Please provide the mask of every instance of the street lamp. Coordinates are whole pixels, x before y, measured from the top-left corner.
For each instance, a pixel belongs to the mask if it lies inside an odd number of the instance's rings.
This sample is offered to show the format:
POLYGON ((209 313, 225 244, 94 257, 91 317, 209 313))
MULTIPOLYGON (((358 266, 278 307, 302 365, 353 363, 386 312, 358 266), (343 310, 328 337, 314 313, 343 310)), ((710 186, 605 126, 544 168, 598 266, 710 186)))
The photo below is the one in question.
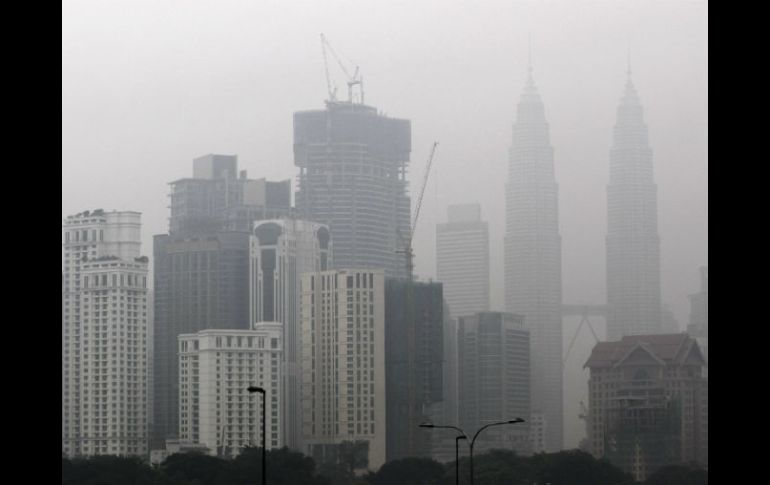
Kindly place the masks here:
POLYGON ((436 428, 453 429, 462 433, 455 438, 456 444, 456 485, 459 485, 459 440, 463 439, 467 440, 467 436, 465 434, 460 428, 452 426, 439 426, 428 423, 418 425, 422 428, 436 428))
POLYGON ((474 483, 473 453, 473 451, 475 442, 480 433, 485 429, 492 426, 521 423, 525 421, 524 419, 520 418, 516 418, 512 420, 490 423, 484 426, 477 431, 470 443, 470 453, 471 485, 475 484, 474 483))
POLYGON ((266 391, 264 388, 255 386, 248 386, 247 391, 252 394, 256 392, 262 394, 262 485, 266 485, 266 431, 267 433, 266 424, 266 391))

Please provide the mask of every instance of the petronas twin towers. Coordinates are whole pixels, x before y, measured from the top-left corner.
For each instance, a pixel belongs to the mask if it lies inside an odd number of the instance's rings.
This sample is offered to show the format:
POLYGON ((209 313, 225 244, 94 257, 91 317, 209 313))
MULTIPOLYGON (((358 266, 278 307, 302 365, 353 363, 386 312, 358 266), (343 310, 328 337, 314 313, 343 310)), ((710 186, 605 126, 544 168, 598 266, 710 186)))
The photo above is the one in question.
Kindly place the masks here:
MULTIPOLYGON (((558 190, 554 170, 554 158, 543 104, 534 82, 530 66, 529 76, 519 101, 510 152, 508 179, 506 185, 505 292, 507 311, 523 315, 531 337, 531 423, 534 451, 559 451, 563 445, 563 396, 561 244, 558 216, 558 190)), ((638 99, 629 80, 618 114, 610 157, 610 183, 608 190, 607 278, 608 296, 608 338, 617 339, 626 334, 654 333, 659 331, 660 303, 659 242, 657 232, 656 188, 652 179, 651 151, 647 143, 647 133, 638 99)))

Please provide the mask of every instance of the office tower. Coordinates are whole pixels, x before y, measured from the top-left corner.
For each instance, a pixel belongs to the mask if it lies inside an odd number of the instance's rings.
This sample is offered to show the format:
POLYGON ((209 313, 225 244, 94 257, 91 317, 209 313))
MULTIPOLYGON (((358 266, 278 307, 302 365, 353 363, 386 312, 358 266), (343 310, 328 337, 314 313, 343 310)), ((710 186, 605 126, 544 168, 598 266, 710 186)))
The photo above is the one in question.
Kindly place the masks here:
MULTIPOLYGON (((458 364, 457 319, 452 316, 445 298, 443 305, 443 354, 442 377, 442 401, 431 404, 429 408, 430 422, 439 425, 459 425, 458 408, 458 364)), ((431 458, 443 463, 455 461, 455 438, 457 434, 454 430, 442 429, 432 429, 429 436, 431 453, 431 458)), ((467 447, 461 450, 460 456, 467 456, 467 447)))
POLYGON ((606 459, 625 471, 632 474, 637 481, 643 481, 660 467, 670 464, 696 462, 708 466, 708 381, 703 375, 705 361, 695 340, 684 333, 659 335, 625 336, 619 341, 597 343, 585 365, 590 370, 588 424, 590 446, 595 457, 606 459))
POLYGON ((619 340, 622 336, 660 333, 661 325, 660 254, 660 244, 657 228, 657 188, 653 179, 652 151, 648 142, 647 128, 643 118, 643 110, 631 80, 630 71, 624 94, 620 101, 610 154, 610 174, 607 196, 608 221, 606 242, 607 254, 607 340, 619 340))
POLYGON ((292 219, 280 219, 256 222, 251 240, 249 275, 250 322, 273 321, 282 322, 284 351, 282 356, 284 369, 282 390, 284 394, 282 402, 285 407, 282 414, 282 434, 286 445, 297 450, 301 449, 301 356, 301 327, 299 319, 300 305, 300 281, 302 273, 325 271, 330 261, 332 250, 328 227, 317 223, 292 219))
POLYGON ((687 333, 696 339, 705 359, 708 363, 708 268, 704 266, 700 268, 700 277, 701 283, 699 292, 689 296, 691 308, 687 329, 687 333))
POLYGON ((436 233, 436 249, 437 279, 444 284, 444 296, 454 316, 463 316, 488 311, 490 304, 490 296, 489 235, 487 222, 481 220, 479 204, 469 204, 467 205, 449 205, 448 210, 448 223, 437 224, 436 233))
POLYGON ((385 331, 386 461, 410 457, 429 457, 431 435, 418 426, 430 420, 428 413, 431 404, 442 401, 443 319, 442 283, 430 283, 416 282, 405 279, 387 278, 385 282, 385 331))
POLYGON ((351 102, 328 102, 325 110, 303 111, 294 114, 294 162, 300 169, 296 199, 297 212, 301 218, 322 223, 328 226, 335 244, 334 268, 384 268, 386 276, 404 277, 406 272, 403 257, 395 252, 403 248, 410 235, 410 200, 407 194, 406 172, 411 148, 411 129, 409 120, 389 118, 377 112, 376 108, 351 102))
POLYGON ((68 457, 102 455, 106 454, 144 456, 147 452, 147 274, 148 258, 140 255, 140 213, 127 211, 120 212, 97 209, 68 216, 63 222, 62 298, 63 310, 62 333, 62 454, 68 457))
POLYGON ((166 439, 178 438, 179 410, 178 336, 206 329, 249 329, 249 234, 238 232, 218 232, 210 235, 180 237, 169 235, 155 235, 154 240, 155 341, 154 346, 154 429, 152 448, 162 448, 166 439))
POLYGON ((507 311, 523 315, 531 337, 532 403, 531 422, 541 427, 545 436, 545 448, 533 451, 559 452, 563 444, 562 330, 561 241, 558 224, 558 187, 555 180, 553 152, 549 138, 549 127, 544 115, 544 107, 533 80, 530 66, 529 77, 518 104, 516 121, 513 126, 513 136, 506 193, 505 278, 507 311))
POLYGON ((207 155, 193 160, 193 177, 171 182, 169 234, 154 236, 154 290, 155 294, 153 427, 152 448, 157 449, 164 447, 165 439, 178 439, 178 336, 183 333, 192 333, 206 329, 250 329, 249 284, 250 237, 253 222, 265 218, 287 217, 291 210, 289 181, 275 182, 247 179, 245 171, 238 172, 237 156, 207 155))
MULTIPOLYGON (((458 318, 458 385, 460 426, 470 437, 485 424, 521 418, 527 419, 530 413, 530 332, 525 328, 522 316, 508 313, 494 312, 484 312, 458 318)), ((529 454, 532 450, 529 434, 529 422, 492 427, 479 436, 475 449, 478 454, 491 449, 512 449, 522 454, 529 454)))
POLYGON ((301 314, 302 328, 302 368, 303 444, 306 454, 313 457, 316 463, 335 463, 341 452, 350 445, 360 446, 359 451, 367 456, 367 469, 376 470, 386 461, 386 410, 384 300, 384 270, 350 269, 336 270, 303 274, 302 281, 301 314))
POLYGON ((270 182, 263 179, 248 179, 246 170, 238 172, 237 156, 211 154, 193 159, 193 177, 180 179, 170 183, 170 205, 169 234, 184 236, 194 234, 215 232, 220 230, 250 232, 252 221, 288 216, 290 212, 290 181, 270 182))
POLYGON ((282 398, 281 362, 283 350, 282 323, 260 322, 251 330, 206 329, 192 334, 183 334, 178 337, 180 380, 180 437, 183 442, 205 445, 209 454, 220 456, 236 456, 246 446, 262 446, 262 394, 247 392, 250 386, 262 387, 266 392, 266 449, 283 447, 283 438, 281 430, 282 398))

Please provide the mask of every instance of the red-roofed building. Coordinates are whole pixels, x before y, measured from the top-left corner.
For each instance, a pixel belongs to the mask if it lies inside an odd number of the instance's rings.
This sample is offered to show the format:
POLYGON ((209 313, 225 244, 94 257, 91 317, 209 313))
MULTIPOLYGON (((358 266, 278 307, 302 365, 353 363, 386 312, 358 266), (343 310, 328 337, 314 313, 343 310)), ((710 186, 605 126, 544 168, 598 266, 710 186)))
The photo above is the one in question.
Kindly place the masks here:
POLYGON ((686 333, 678 334, 625 336, 619 341, 597 343, 585 365, 590 369, 589 389, 588 436, 592 453, 597 457, 606 458, 641 481, 659 468, 667 464, 696 462, 708 467, 708 380, 705 373, 706 363, 696 341, 686 333))

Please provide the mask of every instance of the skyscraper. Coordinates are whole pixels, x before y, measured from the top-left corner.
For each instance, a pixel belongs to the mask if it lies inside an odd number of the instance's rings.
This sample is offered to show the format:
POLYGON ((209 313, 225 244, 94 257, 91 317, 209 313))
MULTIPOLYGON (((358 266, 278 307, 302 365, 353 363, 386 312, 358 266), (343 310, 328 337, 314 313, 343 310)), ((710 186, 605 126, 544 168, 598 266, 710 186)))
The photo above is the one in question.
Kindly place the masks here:
POLYGON ((140 256, 140 214, 136 212, 108 212, 99 209, 68 216, 63 223, 62 300, 63 307, 62 346, 62 453, 69 457, 98 455, 103 454, 144 456, 147 452, 148 436, 147 393, 147 256, 140 256))
POLYGON ((661 332, 660 244, 657 228, 657 188, 653 179, 652 151, 648 142, 647 128, 643 119, 643 110, 631 79, 629 74, 624 94, 620 101, 610 154, 610 176, 607 191, 607 203, 608 217, 606 242, 607 300, 608 305, 607 326, 607 340, 618 340, 625 335, 653 334, 661 332))
POLYGON ((464 316, 489 310, 490 299, 489 235, 487 222, 481 220, 481 209, 479 204, 469 204, 465 205, 449 205, 448 210, 448 222, 436 225, 436 249, 437 279, 443 283, 445 298, 453 315, 464 316))
POLYGON ((153 449, 162 448, 166 439, 178 438, 179 412, 178 336, 183 333, 193 333, 206 329, 237 329, 246 330, 250 328, 249 283, 250 239, 253 221, 267 218, 286 217, 291 213, 289 180, 278 182, 248 179, 245 171, 238 171, 237 157, 228 155, 207 155, 193 159, 193 177, 170 182, 170 203, 169 234, 154 236, 154 338, 153 449))
POLYGON ((470 436, 486 424, 522 417, 526 422, 510 426, 502 426, 489 429, 479 439, 477 451, 499 448, 512 449, 523 454, 531 453, 531 442, 529 437, 530 389, 530 332, 524 327, 522 316, 507 313, 493 312, 484 312, 458 318, 458 350, 459 412, 460 426, 470 436))
POLYGON ((443 308, 442 283, 432 282, 414 282, 407 279, 385 278, 385 365, 386 387, 385 391, 387 432, 386 441, 386 461, 410 457, 429 456, 431 435, 418 427, 429 419, 428 410, 432 404, 442 401, 443 324, 443 308))
POLYGON ((544 115, 544 107, 533 80, 530 66, 529 77, 517 107, 517 119, 514 124, 506 196, 505 270, 506 307, 509 312, 523 315, 525 324, 530 331, 532 363, 532 422, 545 426, 546 449, 533 451, 559 451, 563 444, 562 334, 561 241, 558 224, 558 187, 555 181, 553 153, 549 138, 549 127, 544 115))
POLYGON ((256 222, 251 239, 249 276, 250 322, 276 321, 282 323, 283 361, 284 368, 282 390, 283 394, 282 433, 285 444, 294 449, 301 449, 301 363, 300 282, 302 273, 326 271, 330 262, 332 250, 328 227, 318 223, 293 219, 277 219, 256 222))
POLYGON ((207 235, 180 237, 169 235, 155 235, 154 240, 154 290, 155 294, 154 357, 154 429, 152 446, 156 449, 162 448, 166 439, 179 437, 179 401, 178 336, 206 329, 249 329, 249 234, 240 232, 217 232, 207 235))
POLYGON ((367 455, 367 469, 376 470, 386 461, 386 410, 384 300, 384 275, 382 270, 343 269, 303 274, 302 281, 301 316, 302 326, 302 361, 303 451, 318 463, 335 462, 345 446, 357 444, 362 445, 361 454, 367 455))
POLYGON ((325 110, 297 112, 294 116, 294 161, 300 169, 296 203, 300 218, 328 225, 335 245, 334 268, 384 268, 386 276, 404 277, 406 272, 402 257, 396 253, 410 237, 410 200, 407 194, 406 172, 411 148, 411 128, 408 120, 390 118, 377 113, 376 108, 351 102, 328 102, 325 110))

